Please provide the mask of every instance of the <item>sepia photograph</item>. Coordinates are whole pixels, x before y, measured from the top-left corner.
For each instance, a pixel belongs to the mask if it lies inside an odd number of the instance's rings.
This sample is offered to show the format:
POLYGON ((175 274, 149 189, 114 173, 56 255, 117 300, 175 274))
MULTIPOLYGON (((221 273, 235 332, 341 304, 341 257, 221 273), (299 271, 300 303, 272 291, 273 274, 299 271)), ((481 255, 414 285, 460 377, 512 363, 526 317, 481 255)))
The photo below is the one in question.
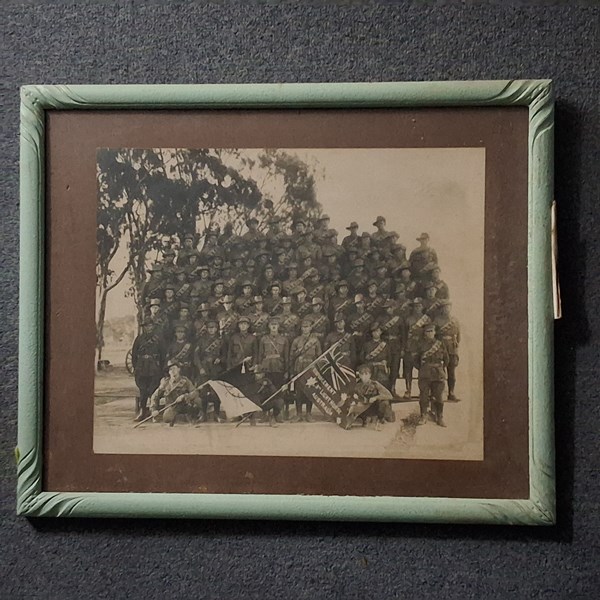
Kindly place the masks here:
POLYGON ((483 461, 484 397, 483 393, 485 148, 98 148, 96 155, 97 205, 95 390, 93 447, 96 454, 168 454, 458 460, 483 461))

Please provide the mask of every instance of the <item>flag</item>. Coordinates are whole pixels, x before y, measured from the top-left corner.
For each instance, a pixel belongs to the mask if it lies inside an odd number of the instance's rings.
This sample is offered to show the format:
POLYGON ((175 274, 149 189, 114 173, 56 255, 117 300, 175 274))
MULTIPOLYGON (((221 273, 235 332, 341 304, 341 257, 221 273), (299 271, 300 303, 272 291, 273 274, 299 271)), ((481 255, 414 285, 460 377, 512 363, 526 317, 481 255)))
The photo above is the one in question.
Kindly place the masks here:
POLYGON ((323 354, 304 372, 295 378, 294 384, 296 393, 300 393, 313 402, 325 416, 332 417, 338 420, 344 415, 346 395, 356 382, 356 376, 354 370, 339 363, 340 356, 335 346, 323 354))
POLYGON ((247 372, 244 364, 235 367, 221 374, 218 379, 211 380, 207 382, 218 397, 221 402, 221 408, 226 414, 228 419, 232 419, 250 413, 261 410, 260 406, 248 398, 246 391, 252 382, 253 378, 252 374, 247 372))

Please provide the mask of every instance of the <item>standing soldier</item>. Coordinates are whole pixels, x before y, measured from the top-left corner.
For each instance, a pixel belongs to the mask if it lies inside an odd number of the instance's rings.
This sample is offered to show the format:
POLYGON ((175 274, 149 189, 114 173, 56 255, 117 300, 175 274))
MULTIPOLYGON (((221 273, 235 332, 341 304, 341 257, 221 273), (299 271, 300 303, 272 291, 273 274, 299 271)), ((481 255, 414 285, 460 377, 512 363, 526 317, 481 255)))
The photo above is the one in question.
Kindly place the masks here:
POLYGON ((313 233, 314 240, 316 243, 321 245, 325 243, 328 232, 330 222, 330 218, 327 214, 323 214, 316 219, 316 224, 315 229, 313 233))
POLYGON ((226 295, 221 299, 222 310, 218 312, 217 317, 219 324, 221 336, 226 340, 237 330, 237 323, 239 316, 233 308, 234 304, 234 298, 230 295, 226 295))
POLYGON ((423 304, 421 298, 415 298, 412 303, 412 311, 406 320, 406 347, 403 364, 404 366, 404 375, 406 386, 405 398, 411 398, 414 361, 414 355, 417 352, 423 336, 423 327, 431 323, 431 319, 426 315, 423 314, 423 304))
POLYGON ((347 279, 350 285, 352 290, 355 294, 360 293, 364 293, 366 290, 368 282, 368 278, 365 272, 365 264, 364 259, 360 258, 355 260, 350 274, 347 279))
POLYGON ((377 294, 385 298, 389 298, 392 296, 394 284, 392 278, 388 276, 388 266, 384 263, 379 263, 376 268, 376 273, 374 280, 377 284, 377 294))
POLYGON ((149 314, 148 318, 154 325, 154 332, 159 338, 164 339, 165 335, 165 319, 162 314, 161 307, 161 300, 158 298, 151 298, 149 306, 149 314))
POLYGON ((197 292, 198 296, 200 302, 207 302, 212 293, 212 282, 210 278, 210 268, 206 265, 199 265, 196 271, 199 277, 200 278, 194 280, 193 287, 197 292))
POLYGON ((155 263, 149 270, 150 276, 148 280, 144 284, 141 296, 146 303, 152 298, 162 296, 164 282, 163 267, 161 263, 155 263))
POLYGON ((441 314, 434 321, 438 331, 438 335, 444 345, 449 356, 449 360, 447 365, 448 385, 448 401, 459 402, 459 400, 454 393, 456 381, 456 369, 459 363, 460 326, 457 320, 451 316, 451 302, 448 300, 442 300, 441 314))
POLYGON ((368 282, 367 288, 368 292, 366 296, 364 296, 366 310, 372 314, 376 320, 380 315, 382 306, 384 302, 384 298, 378 294, 378 284, 376 280, 373 279, 368 282))
POLYGON ((179 365, 182 374, 186 377, 192 377, 193 356, 194 352, 192 343, 188 338, 188 331, 186 323, 175 322, 174 326, 175 338, 168 347, 166 356, 167 360, 176 361, 179 365))
POLYGON ((257 363, 261 365, 270 379, 277 389, 281 388, 285 382, 289 371, 289 344, 287 338, 279 332, 280 317, 271 317, 269 320, 269 332, 260 339, 259 343, 257 363))
POLYGON ((285 274, 285 278, 283 282, 283 290, 284 294, 290 297, 294 296, 300 288, 304 287, 303 279, 298 276, 298 266, 296 262, 292 262, 288 264, 285 274))
POLYGON ((349 318, 349 328, 355 338, 357 349, 359 356, 362 355, 363 347, 366 340, 367 333, 370 329, 371 324, 374 320, 372 314, 366 311, 364 297, 360 294, 356 294, 354 301, 355 307, 349 318))
POLYGON ((328 349, 337 344, 336 350, 339 357, 339 364, 355 369, 357 361, 356 345, 354 336, 350 333, 346 332, 345 323, 345 319, 343 313, 337 313, 334 317, 334 325, 335 329, 326 336, 325 341, 324 349, 328 349))
POLYGON ((293 312, 301 319, 305 318, 310 313, 312 309, 312 305, 307 299, 306 289, 303 287, 297 290, 295 304, 293 301, 292 308, 293 312))
POLYGON ((255 217, 250 217, 246 222, 246 226, 248 227, 248 231, 242 235, 242 239, 248 249, 251 249, 256 242, 264 236, 258 230, 258 221, 255 217))
POLYGON ((179 303, 175 297, 175 286, 169 282, 164 288, 164 301, 161 305, 161 311, 165 325, 165 329, 169 328, 171 322, 175 320, 179 312, 179 303))
POLYGON ((420 246, 413 250, 410 255, 409 260, 411 272, 414 279, 419 280, 425 279, 427 274, 424 270, 425 266, 431 263, 438 263, 437 255, 434 249, 429 246, 429 233, 423 233, 415 239, 420 242, 420 246))
POLYGON ((371 245, 378 247, 382 246, 385 240, 390 233, 385 230, 386 224, 386 219, 382 216, 378 216, 373 224, 373 226, 377 228, 377 231, 371 235, 371 245))
POLYGON ((253 311, 254 305, 253 282, 247 279, 241 282, 242 295, 235 299, 235 309, 238 314, 247 316, 253 311))
POLYGON ((359 237, 357 233, 359 227, 357 222, 353 221, 346 229, 351 233, 343 239, 341 244, 345 252, 348 252, 352 248, 357 249, 359 244, 359 237))
POLYGON ((349 294, 349 288, 348 284, 345 280, 341 280, 336 283, 336 294, 331 299, 329 307, 330 320, 337 314, 341 314, 345 317, 347 317, 354 307, 353 303, 353 299, 349 294))
MULTIPOLYGON (((219 335, 219 325, 216 320, 212 319, 207 322, 207 334, 199 339, 194 355, 194 364, 197 375, 196 382, 198 386, 203 384, 212 379, 217 379, 224 369, 224 364, 226 360, 226 350, 224 342, 219 335)), ((213 402, 215 422, 220 420, 220 401, 217 395, 210 386, 204 386, 200 392, 201 414, 200 421, 206 421, 208 413, 208 404, 213 402)))
POLYGON ((170 248, 168 248, 162 251, 162 271, 165 278, 173 278, 175 268, 176 268, 174 263, 176 254, 174 250, 170 248))
POLYGON ((199 340, 207 334, 207 326, 210 316, 210 307, 208 303, 201 303, 196 310, 196 313, 194 321, 194 327, 195 339, 199 340))
POLYGON ((264 300, 262 296, 259 295, 254 297, 254 310, 249 316, 253 332, 257 339, 268 333, 268 327, 269 315, 263 310, 264 300))
POLYGON ((423 286, 425 293, 425 297, 423 300, 424 312, 429 315, 432 319, 436 316, 441 305, 440 301, 437 297, 437 289, 432 282, 426 282, 423 286))
POLYGON ((281 284, 277 281, 273 281, 270 285, 268 294, 265 298, 264 304, 265 310, 270 316, 274 316, 278 315, 281 311, 281 303, 282 299, 281 292, 281 284))
MULTIPOLYGON (((321 344, 317 336, 311 332, 312 322, 310 318, 306 318, 302 321, 301 328, 301 334, 292 343, 290 354, 290 360, 293 374, 298 375, 308 368, 322 353, 322 349, 321 344)), ((302 405, 306 404, 306 410, 305 421, 310 422, 313 420, 312 415, 312 401, 301 395, 296 393, 295 403, 296 407, 296 413, 295 422, 299 422, 303 420, 302 413, 302 405)))
POLYGON ((212 295, 208 299, 208 304, 210 305, 212 313, 214 314, 218 313, 221 309, 222 301, 225 295, 224 286, 224 282, 221 278, 214 281, 214 282, 212 287, 213 291, 212 295))
POLYGON ((280 316, 280 325, 279 329, 281 334, 286 336, 290 343, 298 334, 300 320, 298 316, 291 311, 292 304, 290 297, 283 297, 281 301, 282 312, 280 316))
POLYGON ((266 235, 267 242, 269 247, 272 251, 278 246, 284 232, 283 233, 280 226, 281 222, 281 217, 278 215, 274 215, 268 219, 269 230, 266 235))
POLYGON ((141 334, 136 337, 132 350, 132 360, 135 382, 139 390, 139 396, 136 400, 136 414, 135 421, 140 421, 146 418, 148 414, 147 407, 148 400, 160 383, 164 354, 164 349, 160 335, 156 333, 154 321, 148 316, 142 323, 143 330, 141 334))
POLYGON ((441 269, 436 263, 430 263, 425 267, 424 271, 428 273, 431 281, 437 290, 436 298, 441 300, 445 300, 449 299, 449 290, 448 286, 441 278, 441 269))
POLYGON ((230 369, 244 362, 248 368, 255 364, 258 352, 258 342, 255 336, 249 333, 250 319, 246 316, 241 316, 237 323, 239 331, 233 334, 229 341, 227 349, 227 368, 230 369))
POLYGON ((329 321, 326 314, 323 311, 324 301, 319 297, 314 297, 311 303, 312 307, 312 311, 308 318, 311 320, 311 333, 315 334, 321 343, 322 344, 326 334, 329 329, 329 321))
POLYGON ((177 259, 177 265, 180 267, 187 267, 189 263, 188 262, 188 257, 196 251, 194 247, 195 236, 190 233, 183 235, 182 242, 182 246, 179 252, 177 259))
POLYGON ((370 365, 373 379, 380 382, 383 385, 388 385, 390 378, 390 355, 389 348, 386 342, 381 339, 382 331, 381 327, 377 321, 371 324, 371 339, 364 344, 363 355, 364 362, 370 365))
POLYGON ((382 336, 388 344, 390 365, 390 374, 388 386, 394 396, 396 396, 396 382, 399 376, 400 363, 403 355, 405 342, 404 337, 405 327, 404 320, 396 312, 396 303, 391 300, 387 300, 383 306, 385 312, 380 321, 382 336))
POLYGON ((432 322, 423 327, 423 337, 419 343, 415 355, 415 363, 419 371, 419 393, 420 415, 419 426, 426 423, 429 404, 431 398, 434 415, 437 424, 442 427, 446 426, 443 417, 443 394, 445 386, 446 370, 449 360, 448 354, 441 340, 435 340, 435 326, 432 322))

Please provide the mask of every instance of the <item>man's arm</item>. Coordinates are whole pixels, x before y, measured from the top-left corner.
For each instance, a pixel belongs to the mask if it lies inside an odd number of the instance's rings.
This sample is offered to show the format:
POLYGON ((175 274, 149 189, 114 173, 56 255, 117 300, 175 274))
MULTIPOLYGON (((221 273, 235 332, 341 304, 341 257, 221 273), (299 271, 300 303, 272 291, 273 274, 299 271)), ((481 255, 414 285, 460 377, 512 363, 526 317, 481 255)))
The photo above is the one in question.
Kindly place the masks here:
POLYGON ((392 399, 392 395, 390 391, 384 386, 380 383, 376 381, 373 381, 377 387, 378 393, 377 399, 380 400, 390 400, 392 399))

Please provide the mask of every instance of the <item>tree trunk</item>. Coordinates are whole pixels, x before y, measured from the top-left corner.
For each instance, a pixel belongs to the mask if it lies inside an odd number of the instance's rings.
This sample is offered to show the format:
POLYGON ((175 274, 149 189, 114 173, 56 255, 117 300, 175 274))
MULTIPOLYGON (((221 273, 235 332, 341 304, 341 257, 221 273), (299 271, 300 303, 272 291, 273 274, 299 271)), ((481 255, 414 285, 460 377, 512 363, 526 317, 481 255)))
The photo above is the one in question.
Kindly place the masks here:
POLYGON ((96 347, 97 353, 96 370, 102 359, 102 352, 104 345, 104 340, 103 329, 106 312, 107 297, 109 289, 105 287, 100 295, 99 307, 96 328, 96 347))

